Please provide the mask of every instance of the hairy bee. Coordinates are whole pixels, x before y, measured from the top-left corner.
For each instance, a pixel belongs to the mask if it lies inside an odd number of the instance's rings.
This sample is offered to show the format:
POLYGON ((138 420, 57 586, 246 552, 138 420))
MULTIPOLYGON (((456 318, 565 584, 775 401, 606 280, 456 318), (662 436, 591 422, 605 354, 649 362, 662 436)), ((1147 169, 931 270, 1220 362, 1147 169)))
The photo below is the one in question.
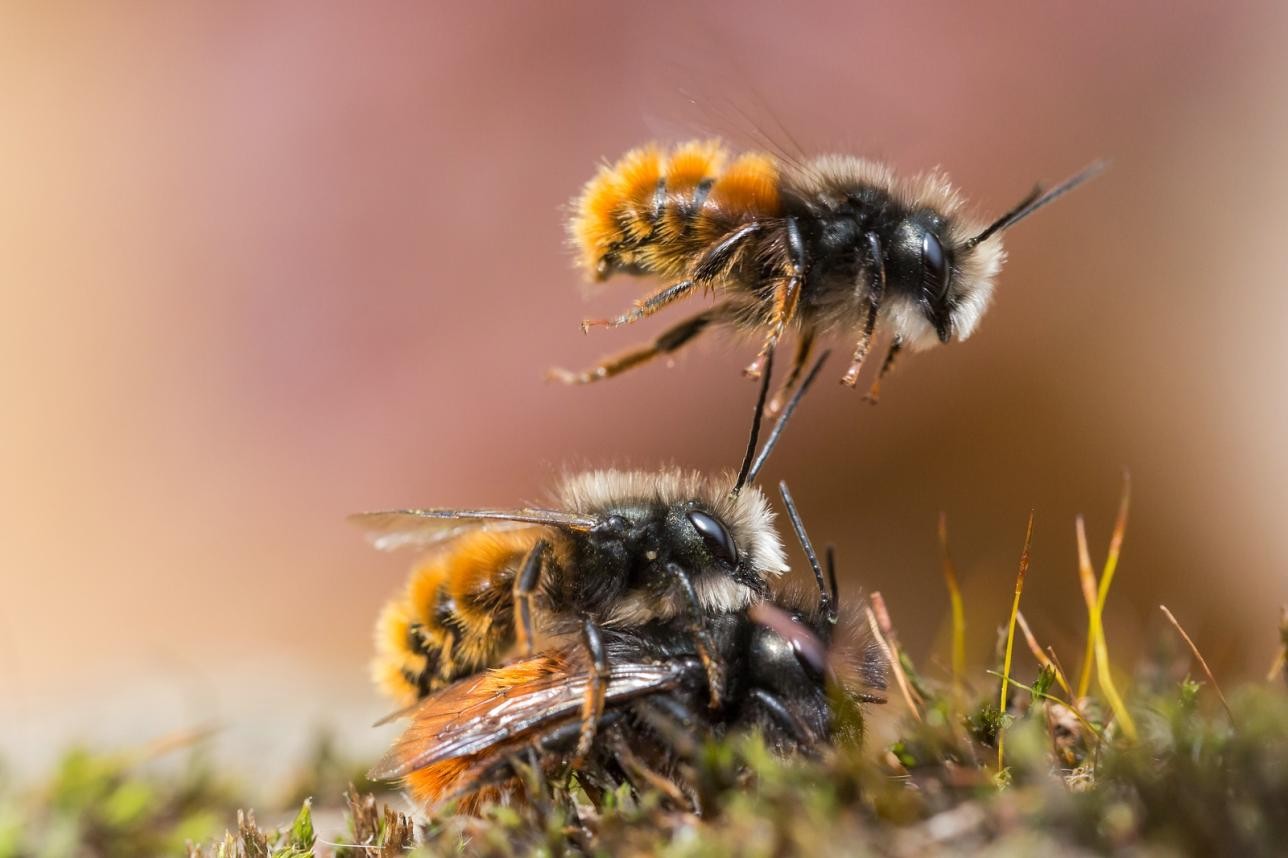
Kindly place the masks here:
POLYGON ((650 143, 603 167, 574 203, 569 232, 581 265, 595 281, 619 273, 658 276, 669 283, 617 318, 583 321, 583 328, 626 326, 700 290, 716 292, 717 302, 666 330, 654 341, 609 358, 580 374, 554 369, 551 376, 570 384, 602 380, 684 346, 710 327, 727 326, 763 334, 763 346, 746 374, 757 378, 767 356, 790 327, 797 333, 796 358, 783 390, 796 384, 819 334, 852 332, 857 340, 843 383, 854 387, 875 335, 888 333, 891 343, 869 397, 902 348, 920 351, 936 343, 970 337, 986 308, 1005 256, 1000 236, 1005 230, 1100 171, 1098 163, 1045 193, 1039 187, 1008 212, 987 225, 965 215, 960 195, 939 172, 901 180, 886 166, 850 156, 827 156, 795 163, 756 151, 733 156, 718 141, 696 141, 669 148, 650 143))
POLYGON ((544 775, 575 767, 584 783, 609 790, 622 783, 659 789, 680 804, 696 804, 688 773, 700 736, 758 729, 778 753, 815 753, 832 739, 836 695, 849 704, 885 701, 870 691, 885 689, 884 665, 877 649, 863 640, 838 641, 836 583, 829 553, 830 592, 784 486, 788 510, 816 574, 818 597, 781 591, 740 611, 702 617, 703 629, 727 675, 726 694, 717 708, 708 706, 706 672, 687 623, 660 619, 630 629, 605 629, 581 646, 567 644, 460 681, 428 696, 412 714, 412 723, 370 776, 380 779, 403 778, 414 799, 428 808, 459 797, 464 812, 477 812, 484 803, 522 798, 524 787, 515 761, 526 758, 544 775), (598 713, 587 713, 583 705, 587 690, 605 676, 604 705, 598 713), (593 746, 580 748, 588 717, 595 718, 593 746))
MULTIPOLYGON (((512 650, 531 655, 536 635, 550 637, 628 628, 676 620, 689 627, 708 674, 713 706, 722 692, 721 670, 699 625, 701 616, 741 611, 767 593, 768 582, 788 569, 768 502, 753 482, 800 398, 796 396, 753 463, 767 386, 762 384, 743 467, 738 474, 715 478, 673 470, 660 472, 594 471, 565 478, 550 508, 494 509, 421 509, 356 515, 378 548, 417 547, 430 549, 413 571, 404 594, 389 603, 378 620, 373 675, 378 686, 404 707, 456 680, 500 663, 512 650)), ((588 692, 588 706, 600 706, 603 689, 597 686, 588 692)))

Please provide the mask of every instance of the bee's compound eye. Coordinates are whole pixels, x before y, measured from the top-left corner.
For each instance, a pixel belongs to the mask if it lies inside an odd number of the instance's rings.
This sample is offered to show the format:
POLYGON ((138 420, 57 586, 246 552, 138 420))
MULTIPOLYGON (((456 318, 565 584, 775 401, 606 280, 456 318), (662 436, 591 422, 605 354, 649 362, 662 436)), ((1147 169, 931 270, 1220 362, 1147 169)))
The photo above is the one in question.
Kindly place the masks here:
POLYGON ((942 299, 948 290, 950 268, 945 250, 936 235, 928 230, 923 234, 922 245, 922 259, 925 275, 925 281, 928 288, 932 289, 935 297, 942 299))
POLYGON ((737 566, 738 560, 738 554, 736 546, 726 527, 714 516, 699 510, 692 510, 687 513, 688 519, 702 537, 709 550, 718 558, 733 566, 737 566))

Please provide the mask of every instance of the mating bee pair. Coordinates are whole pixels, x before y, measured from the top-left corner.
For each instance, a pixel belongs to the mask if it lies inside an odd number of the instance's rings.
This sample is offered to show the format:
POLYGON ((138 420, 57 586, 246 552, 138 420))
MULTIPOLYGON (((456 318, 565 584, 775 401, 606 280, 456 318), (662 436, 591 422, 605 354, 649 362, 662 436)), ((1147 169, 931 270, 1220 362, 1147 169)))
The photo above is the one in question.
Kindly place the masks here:
POLYGON ((402 597, 388 605, 377 627, 376 681, 411 714, 411 725, 373 775, 405 778, 416 798, 427 805, 464 795, 467 809, 519 789, 514 760, 530 752, 541 768, 576 767, 590 781, 657 785, 684 800, 681 748, 697 726, 716 733, 756 726, 779 748, 812 751, 831 736, 830 684, 844 688, 854 701, 883 686, 883 674, 871 649, 851 662, 831 652, 837 616, 835 577, 829 556, 829 587, 784 485, 783 500, 819 584, 814 600, 772 592, 771 582, 786 570, 785 554, 755 476, 822 362, 805 374, 817 337, 852 332, 857 344, 842 382, 854 386, 875 338, 888 333, 890 344, 868 397, 904 347, 918 350, 974 332, 1005 256, 1000 239, 1005 230, 1098 172, 1096 164, 1048 192, 1037 190, 989 224, 969 222, 956 191, 938 174, 901 181, 884 167, 846 156, 804 160, 753 153, 731 159, 718 143, 688 143, 671 150, 648 145, 600 171, 575 203, 570 232, 582 264, 598 281, 617 273, 655 275, 673 282, 613 320, 587 320, 582 327, 628 325, 700 290, 716 293, 715 304, 671 327, 655 340, 578 373, 554 370, 552 377, 570 383, 595 382, 680 349, 710 327, 728 326, 763 335, 762 347, 746 373, 762 380, 751 436, 741 470, 732 481, 675 473, 593 472, 566 480, 552 509, 412 510, 359 516, 383 549, 409 545, 430 549, 402 597), (797 334, 793 363, 770 411, 795 391, 759 457, 754 456, 776 348, 789 329, 797 334))
POLYGON ((388 605, 378 625, 375 678, 411 715, 411 725, 373 774, 382 778, 404 777, 415 799, 427 805, 462 796, 467 810, 520 788, 512 762, 526 751, 536 751, 542 769, 576 768, 587 782, 667 785, 679 801, 686 783, 673 775, 696 728, 719 734, 758 726, 779 748, 812 751, 831 737, 830 685, 839 685, 856 700, 884 687, 883 673, 873 651, 859 652, 853 663, 829 652, 838 618, 835 575, 829 558, 828 585, 784 484, 783 497, 796 532, 814 568, 819 594, 813 598, 772 592, 771 582, 788 569, 768 502, 754 480, 821 364, 822 359, 783 413, 758 456, 755 451, 771 373, 764 374, 744 465, 736 477, 715 479, 698 474, 601 471, 573 476, 560 487, 558 503, 551 509, 410 510, 359 516, 379 548, 413 545, 434 549, 412 575, 405 594, 388 605))

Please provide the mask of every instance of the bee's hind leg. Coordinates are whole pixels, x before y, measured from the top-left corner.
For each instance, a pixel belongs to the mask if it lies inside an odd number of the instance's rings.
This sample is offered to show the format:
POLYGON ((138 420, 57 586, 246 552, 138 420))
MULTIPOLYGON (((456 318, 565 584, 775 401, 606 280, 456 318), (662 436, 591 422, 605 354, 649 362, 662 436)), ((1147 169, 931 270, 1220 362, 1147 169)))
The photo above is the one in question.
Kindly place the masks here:
POLYGON ((592 327, 621 327, 652 315, 675 301, 685 297, 696 285, 695 279, 687 279, 663 289, 647 297, 636 302, 632 309, 621 315, 611 319, 585 319, 581 324, 584 333, 592 327))
POLYGON ((731 313, 730 305, 726 303, 717 305, 680 322, 665 331, 652 342, 628 350, 603 360, 598 364, 584 371, 576 372, 556 368, 549 371, 547 375, 548 379, 568 384, 586 384, 609 378, 648 362, 660 355, 673 353, 691 341, 711 325, 725 320, 731 313))

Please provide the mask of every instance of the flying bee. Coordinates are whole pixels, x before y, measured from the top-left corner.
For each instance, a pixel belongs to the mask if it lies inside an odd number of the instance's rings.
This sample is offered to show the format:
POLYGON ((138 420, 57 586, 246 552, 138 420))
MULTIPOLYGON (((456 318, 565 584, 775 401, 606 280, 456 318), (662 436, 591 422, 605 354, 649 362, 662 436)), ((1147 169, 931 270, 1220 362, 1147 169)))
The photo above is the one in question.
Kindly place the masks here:
POLYGON ((427 808, 461 798, 460 811, 476 814, 485 803, 523 799, 520 760, 544 776, 575 768, 585 786, 608 790, 627 782, 635 789, 656 788, 682 806, 697 804, 689 772, 702 734, 717 737, 756 728, 776 752, 815 754, 835 737, 836 706, 884 701, 885 671, 879 649, 855 634, 839 635, 835 567, 828 552, 828 586, 784 484, 782 490, 794 528, 814 571, 819 596, 781 591, 740 611, 703 617, 704 630, 727 674, 726 694, 717 709, 708 706, 706 673, 688 624, 659 619, 630 629, 607 629, 583 646, 566 644, 462 680, 428 696, 414 711, 411 724, 369 776, 378 779, 403 779, 413 798, 427 808), (606 676, 603 709, 587 714, 582 703, 589 688, 606 676), (597 719, 591 748, 579 747, 587 716, 597 719))
POLYGON ((619 273, 656 276, 669 283, 616 318, 583 321, 583 331, 595 326, 618 327, 638 321, 700 290, 716 293, 716 303, 670 327, 654 341, 615 355, 578 374, 557 369, 550 376, 566 383, 587 383, 608 378, 663 354, 674 353, 709 328, 725 326, 764 336, 759 354, 744 372, 758 378, 768 355, 789 328, 797 332, 796 356, 782 392, 796 384, 819 335, 850 332, 856 339, 852 360, 841 381, 855 387, 875 336, 889 334, 890 345, 868 397, 875 399, 879 383, 902 349, 921 351, 935 344, 970 337, 986 308, 1005 257, 1001 235, 1010 227, 1098 173, 1103 166, 1096 163, 1047 192, 1038 187, 1006 213, 987 224, 965 215, 960 195, 940 172, 901 179, 885 166, 855 157, 833 155, 797 162, 754 151, 732 156, 719 141, 694 141, 669 148, 651 143, 602 168, 574 202, 569 231, 581 267, 597 282, 619 273))
MULTIPOLYGON (((769 375, 762 383, 742 468, 737 475, 714 477, 674 470, 658 472, 594 471, 565 478, 551 507, 512 509, 423 509, 356 515, 379 549, 416 546, 430 551, 413 571, 404 594, 389 603, 378 620, 373 674, 376 684, 404 708, 463 677, 497 665, 513 651, 530 657, 538 630, 544 638, 584 634, 589 649, 603 629, 626 629, 675 620, 689 629, 708 678, 712 706, 718 706, 723 686, 722 668, 700 623, 704 616, 741 611, 767 593, 769 581, 788 569, 769 503, 753 482, 821 363, 821 358, 755 458, 769 375)), ((605 686, 598 682, 587 690, 587 710, 602 709, 605 686)))

